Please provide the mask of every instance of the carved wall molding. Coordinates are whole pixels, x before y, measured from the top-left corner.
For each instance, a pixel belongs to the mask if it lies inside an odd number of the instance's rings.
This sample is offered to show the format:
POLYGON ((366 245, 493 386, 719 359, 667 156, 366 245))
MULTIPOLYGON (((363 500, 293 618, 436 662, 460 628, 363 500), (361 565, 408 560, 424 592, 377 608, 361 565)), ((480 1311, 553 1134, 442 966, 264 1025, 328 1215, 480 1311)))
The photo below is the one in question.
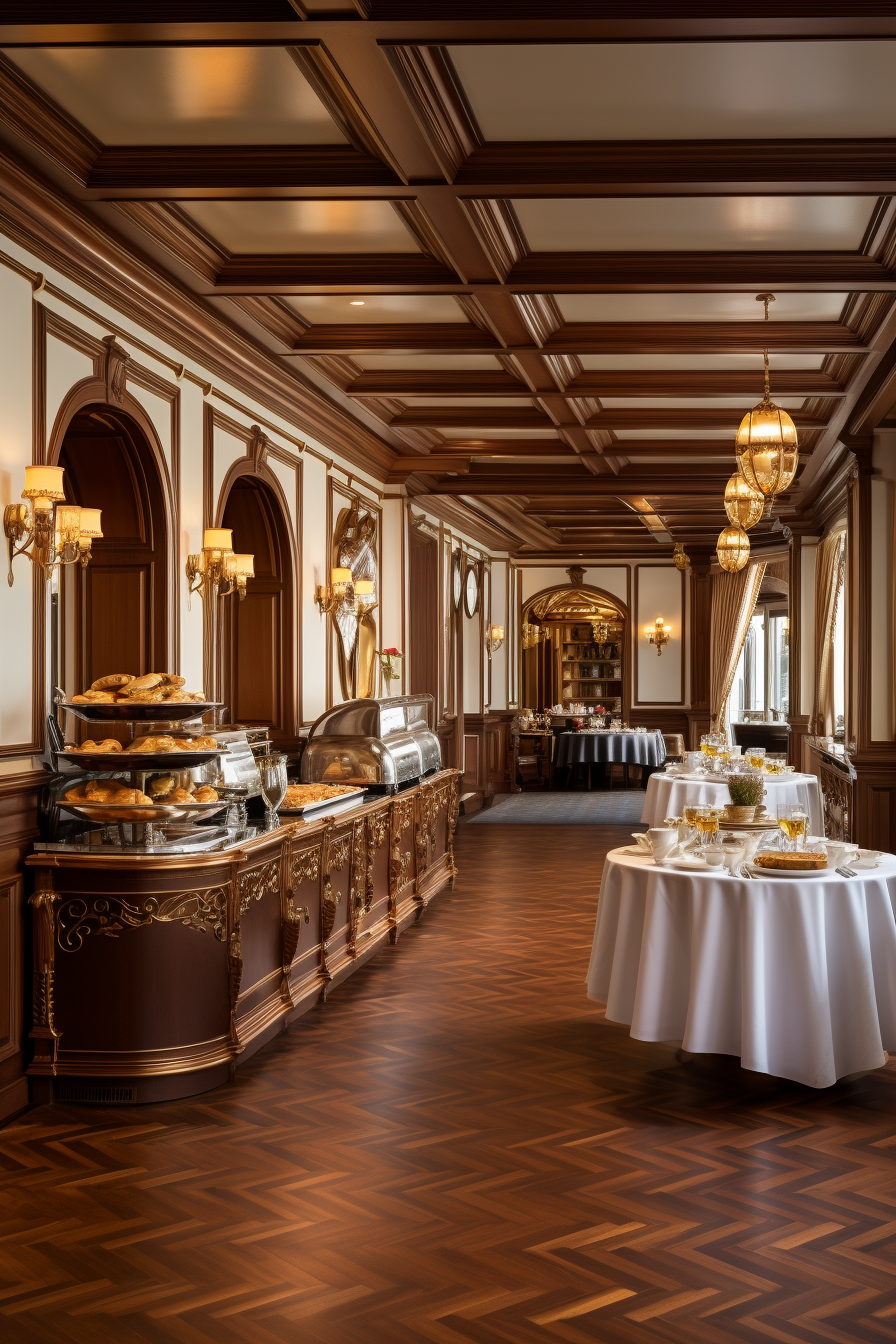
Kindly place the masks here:
POLYGON ((240 899, 239 910, 240 915, 248 910, 253 901, 260 901, 264 896, 278 894, 280 889, 280 859, 268 862, 241 875, 239 881, 239 895, 240 899))
POLYGON ((203 890, 177 894, 161 899, 150 897, 138 905, 118 896, 68 897, 60 903, 56 916, 56 935, 59 948, 66 952, 75 952, 81 949, 88 934, 116 938, 127 928, 139 928, 155 922, 164 923, 177 922, 202 933, 211 931, 218 941, 227 942, 227 911, 229 886, 216 886, 203 890))

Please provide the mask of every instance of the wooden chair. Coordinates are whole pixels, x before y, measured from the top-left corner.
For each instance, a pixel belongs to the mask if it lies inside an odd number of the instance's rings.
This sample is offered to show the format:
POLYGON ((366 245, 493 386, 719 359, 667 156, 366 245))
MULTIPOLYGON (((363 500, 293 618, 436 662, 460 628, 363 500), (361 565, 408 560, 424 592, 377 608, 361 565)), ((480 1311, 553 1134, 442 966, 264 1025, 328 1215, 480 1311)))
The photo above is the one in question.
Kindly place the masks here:
POLYGON ((549 788, 551 780, 551 756, 552 736, 550 732, 530 732, 522 734, 515 720, 511 730, 511 786, 513 791, 520 792, 528 779, 533 780, 537 788, 549 788))
POLYGON ((678 761, 682 761, 685 753, 685 746, 683 734, 678 733, 662 733, 663 737, 667 760, 678 761))

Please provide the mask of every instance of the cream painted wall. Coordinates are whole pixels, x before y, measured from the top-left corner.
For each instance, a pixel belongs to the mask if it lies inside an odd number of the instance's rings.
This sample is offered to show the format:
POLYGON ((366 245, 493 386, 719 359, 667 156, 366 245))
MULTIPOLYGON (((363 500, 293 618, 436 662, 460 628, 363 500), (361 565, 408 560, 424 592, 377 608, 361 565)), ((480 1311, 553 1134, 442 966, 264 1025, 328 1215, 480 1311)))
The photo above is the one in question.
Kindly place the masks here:
POLYGON ((317 585, 328 583, 329 545, 326 530, 326 507, 327 469, 325 463, 310 457, 305 460, 303 503, 302 621, 303 625, 302 671, 302 709, 304 721, 311 722, 326 709, 326 654, 329 620, 321 615, 314 601, 317 585))
MULTIPOLYGON (((62 402, 74 384, 84 379, 92 377, 94 370, 93 361, 88 355, 48 334, 46 354, 46 425, 48 440, 52 437, 52 430, 62 402)), ((31 324, 31 319, 29 314, 29 329, 31 324)), ((28 377, 30 385, 30 371, 28 377)))
POLYGON ((633 704, 683 703, 684 698, 682 671, 683 659, 683 587, 681 575, 672 565, 656 566, 641 564, 635 567, 634 593, 636 597, 632 636, 637 645, 637 686, 633 704), (669 642, 659 656, 644 634, 644 625, 653 624, 657 616, 662 616, 672 631, 669 642))
POLYGON ((479 615, 470 618, 464 612, 463 621, 464 700, 464 713, 478 714, 480 710, 480 699, 482 688, 482 664, 483 652, 480 638, 479 615))
POLYGON ((491 689, 490 706, 492 710, 501 711, 507 709, 508 639, 507 588, 508 572, 508 562, 504 560, 492 561, 491 572, 491 624, 503 626, 505 630, 505 640, 501 648, 492 654, 490 662, 491 672, 491 689))
MULTIPOLYGON (((32 289, 27 279, 6 268, 0 268, 0 427, 0 506, 19 503, 24 480, 24 467, 32 461, 31 329, 32 319, 32 289)), ((14 564, 15 585, 8 587, 5 574, 0 581, 0 628, 4 633, 4 652, 0 661, 0 748, 30 743, 32 735, 32 667, 28 652, 31 645, 33 596, 31 562, 21 557, 14 564)))
POLYGON ((181 448, 180 480, 181 486, 179 517, 180 532, 178 561, 181 674, 187 679, 187 685, 198 688, 203 682, 203 602, 197 597, 191 599, 189 610, 187 604, 187 582, 184 570, 187 555, 199 552, 203 536, 203 457, 202 453, 204 401, 201 389, 193 382, 183 380, 180 384, 181 448))
MULTIPOLYGON (((584 584, 599 588, 628 604, 628 582, 629 566, 624 561, 617 565, 585 568, 584 584)), ((522 584, 522 602, 526 601, 535 594, 545 589, 570 583, 565 567, 530 567, 526 566, 521 568, 522 584)))
MULTIPOLYGON (((379 592, 379 648, 395 647, 407 655, 404 614, 405 606, 404 579, 407 550, 405 533, 406 521, 402 498, 384 500, 382 519, 382 569, 379 592)), ((405 657, 401 662, 402 674, 401 680, 392 682, 392 693, 403 693, 407 685, 406 674, 407 662, 405 657)))

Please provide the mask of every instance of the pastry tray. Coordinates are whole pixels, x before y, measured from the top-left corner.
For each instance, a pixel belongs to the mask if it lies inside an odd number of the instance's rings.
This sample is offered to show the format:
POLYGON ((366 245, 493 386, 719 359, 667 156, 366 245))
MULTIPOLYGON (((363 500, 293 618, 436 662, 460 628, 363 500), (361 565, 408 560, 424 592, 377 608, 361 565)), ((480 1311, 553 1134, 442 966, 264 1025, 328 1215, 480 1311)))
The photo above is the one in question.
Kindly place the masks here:
POLYGON ((85 721, 96 722, 134 722, 147 723, 181 722, 198 718, 211 711, 222 707, 224 702, 178 702, 170 703, 165 701, 145 702, 73 702, 61 701, 56 706, 85 721))
POLYGON ((220 799, 214 802, 121 804, 107 802, 67 801, 64 797, 58 801, 60 808, 80 819, 98 823, 120 822, 145 823, 208 816, 220 811, 227 806, 227 802, 220 799))
POLYGON ((156 753, 127 751, 94 753, 75 750, 66 750, 57 753, 58 758, 87 771, 106 774, 145 773, 160 770, 171 771, 190 770, 228 753, 226 748, 215 750, 163 752, 156 753))
POLYGON ((305 816, 322 809, 349 802, 358 802, 366 793, 366 788, 359 788, 350 792, 332 796, 289 808, 282 806, 277 810, 280 815, 293 816, 305 816))

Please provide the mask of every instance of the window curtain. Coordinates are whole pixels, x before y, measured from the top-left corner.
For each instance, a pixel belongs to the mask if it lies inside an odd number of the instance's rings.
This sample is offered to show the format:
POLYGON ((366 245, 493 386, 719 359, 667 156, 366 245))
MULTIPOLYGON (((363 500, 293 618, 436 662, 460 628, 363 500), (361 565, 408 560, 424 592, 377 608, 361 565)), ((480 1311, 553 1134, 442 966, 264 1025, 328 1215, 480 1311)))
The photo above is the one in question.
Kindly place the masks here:
POLYGON ((710 696, 711 722, 715 731, 724 731, 726 727, 727 704, 741 652, 746 638, 766 567, 765 563, 754 563, 735 573, 721 572, 713 576, 710 651, 710 696))
POLYGON ((839 598, 843 583, 845 555, 845 532, 836 532, 826 537, 819 545, 816 553, 815 624, 815 687, 811 731, 818 736, 832 736, 835 726, 834 685, 834 630, 839 598))

